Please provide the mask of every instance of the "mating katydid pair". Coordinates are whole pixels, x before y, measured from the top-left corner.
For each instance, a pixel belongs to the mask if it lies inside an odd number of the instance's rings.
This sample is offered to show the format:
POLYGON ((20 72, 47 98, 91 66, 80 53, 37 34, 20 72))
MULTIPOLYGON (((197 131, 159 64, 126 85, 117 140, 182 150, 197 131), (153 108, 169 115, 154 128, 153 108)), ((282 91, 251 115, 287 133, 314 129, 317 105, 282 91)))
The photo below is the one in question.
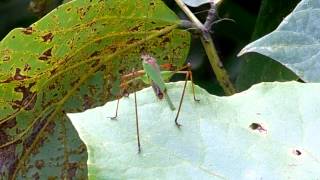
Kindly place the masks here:
MULTIPOLYGON (((160 72, 160 67, 157 63, 156 59, 148 54, 143 53, 141 56, 142 60, 143 70, 137 71, 132 70, 132 73, 122 76, 120 86, 121 88, 125 88, 128 84, 137 79, 135 78, 146 74, 148 81, 143 81, 151 85, 157 98, 161 100, 161 99, 165 98, 171 110, 175 110, 176 109, 169 96, 167 92, 168 90, 166 86, 165 82, 163 78, 163 74, 167 72, 172 75, 175 73, 185 74, 185 81, 177 112, 175 119, 175 124, 179 129, 182 124, 178 123, 178 119, 182 104, 185 92, 187 82, 190 78, 191 82, 194 101, 198 102, 199 100, 196 98, 195 93, 193 79, 191 69, 191 65, 189 62, 187 65, 180 68, 174 71, 164 71, 164 73, 160 72)), ((137 106, 137 102, 136 93, 134 92, 135 107, 136 123, 137 140, 138 148, 138 152, 141 152, 139 126, 137 106)), ((115 116, 110 119, 116 119, 118 115, 120 96, 117 101, 115 116)), ((171 66, 163 65, 162 68, 167 69, 171 66)), ((128 94, 124 93, 123 96, 128 96, 128 94)))

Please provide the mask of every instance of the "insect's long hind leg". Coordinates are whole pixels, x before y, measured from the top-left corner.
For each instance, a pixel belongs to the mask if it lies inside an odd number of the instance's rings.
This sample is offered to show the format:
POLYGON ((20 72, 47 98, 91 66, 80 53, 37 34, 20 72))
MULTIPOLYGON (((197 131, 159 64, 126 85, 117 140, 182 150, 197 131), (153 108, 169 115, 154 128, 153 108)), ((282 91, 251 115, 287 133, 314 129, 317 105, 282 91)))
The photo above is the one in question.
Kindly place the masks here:
POLYGON ((111 117, 107 117, 110 118, 112 120, 116 120, 118 116, 118 114, 120 99, 123 97, 128 97, 129 95, 130 94, 126 91, 125 90, 122 94, 122 96, 118 95, 117 98, 117 104, 115 114, 115 116, 111 117))
POLYGON ((184 96, 187 83, 188 79, 190 78, 192 86, 192 89, 194 101, 199 102, 200 100, 196 98, 195 93, 195 91, 193 79, 191 68, 191 64, 189 62, 188 64, 180 69, 180 71, 177 71, 177 73, 186 74, 186 76, 183 90, 178 109, 175 120, 175 125, 176 123, 177 127, 179 127, 182 125, 178 123, 178 119, 181 108, 183 101, 184 96), (186 68, 189 70, 185 71, 181 71, 181 69, 185 69, 186 68))
POLYGON ((140 140, 139 127, 138 112, 137 107, 137 103, 136 92, 134 92, 135 106, 136 123, 136 131, 137 137, 138 151, 140 154, 141 150, 140 140))
POLYGON ((178 123, 178 119, 182 104, 184 96, 187 83, 188 80, 189 72, 186 72, 186 76, 184 86, 180 100, 178 109, 175 119, 175 124, 176 124, 179 129, 181 125, 181 124, 178 123))
POLYGON ((117 97, 117 104, 116 109, 115 116, 111 117, 107 117, 110 118, 112 120, 116 120, 118 115, 118 111, 120 99, 122 97, 117 97))
MULTIPOLYGON (((136 92, 134 92, 134 96, 135 108, 136 124, 136 134, 137 138, 138 152, 139 154, 141 151, 140 139, 139 126, 138 112, 137 105, 137 101, 136 92)), ((133 72, 132 73, 134 77, 135 73, 134 69, 133 68, 133 72)))
POLYGON ((192 72, 191 69, 191 65, 189 62, 188 64, 182 67, 175 71, 175 73, 184 74, 188 75, 187 74, 187 72, 189 73, 189 77, 191 81, 192 85, 192 89, 193 97, 196 102, 200 101, 200 100, 196 98, 194 85, 192 72), (188 69, 186 70, 184 72, 184 69, 188 69))
MULTIPOLYGON (((123 88, 122 92, 118 93, 121 94, 116 96, 117 98, 117 104, 116 109, 115 116, 111 117, 107 117, 110 118, 112 120, 116 120, 118 116, 119 104, 121 98, 124 97, 129 97, 129 93, 126 88, 128 84, 129 83, 125 82, 120 84, 120 88, 123 88)), ((121 81, 125 81, 129 78, 135 78, 133 77, 138 76, 144 73, 141 71, 135 71, 130 74, 124 75, 121 79, 121 81)))

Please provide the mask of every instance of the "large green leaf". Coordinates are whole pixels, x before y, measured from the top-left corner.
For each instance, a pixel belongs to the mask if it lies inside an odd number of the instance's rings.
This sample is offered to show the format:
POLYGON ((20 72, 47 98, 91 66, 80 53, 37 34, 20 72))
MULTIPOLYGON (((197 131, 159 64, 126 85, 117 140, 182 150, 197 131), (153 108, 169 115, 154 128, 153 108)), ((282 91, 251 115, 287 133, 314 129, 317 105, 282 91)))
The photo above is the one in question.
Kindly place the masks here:
POLYGON ((158 59, 160 63, 171 63, 177 66, 182 65, 187 54, 189 45, 189 33, 185 31, 176 29, 180 22, 176 15, 172 12, 159 0, 124 0, 120 1, 100 0, 76 0, 61 6, 30 27, 14 29, 0 42, 0 169, 1 177, 12 179, 21 178, 39 178, 44 179, 53 178, 86 177, 86 151, 68 120, 66 120, 65 112, 77 112, 103 104, 107 101, 115 98, 110 91, 121 73, 126 73, 134 69, 141 69, 140 52, 146 51, 158 59))
POLYGON ((294 10, 294 11, 285 18, 276 30, 260 39, 246 46, 239 54, 239 56, 249 52, 256 52, 269 57, 279 62, 291 70, 306 82, 320 82, 319 69, 320 69, 319 52, 320 48, 319 44, 320 28, 319 22, 320 10, 320 5, 318 0, 302 0, 294 10))
MULTIPOLYGON (((166 102, 156 100, 151 88, 145 89, 137 93, 140 130, 142 150, 141 154, 137 153, 134 101, 133 95, 120 101, 119 116, 117 120, 111 120, 106 117, 113 115, 117 102, 109 102, 104 106, 88 110, 82 113, 67 114, 88 148, 89 156, 88 160, 89 178, 96 179, 244 179, 320 179, 320 150, 320 143, 317 139, 320 135, 319 127, 320 105, 320 96, 313 96, 320 91, 320 84, 305 84, 294 82, 286 83, 264 83, 254 86, 247 91, 228 97, 219 97, 208 94, 205 90, 196 87, 196 93, 201 102, 194 102, 190 85, 188 86, 179 120, 182 125, 180 129, 175 126, 174 119, 176 111, 171 111, 166 102)), ((177 106, 184 83, 168 83, 168 93, 177 106)))
MULTIPOLYGON (((291 71, 284 66, 268 57, 262 55, 257 53, 249 53, 242 57, 240 62, 241 66, 240 71, 237 77, 236 86, 239 91, 242 91, 247 89, 253 85, 261 82, 280 81, 296 80, 297 76, 291 71)), ((256 22, 253 34, 252 33, 251 42, 271 32, 276 29, 276 28, 283 19, 283 17, 288 15, 294 8, 300 0, 283 1, 275 0, 263 0, 261 3, 261 7, 256 22)))

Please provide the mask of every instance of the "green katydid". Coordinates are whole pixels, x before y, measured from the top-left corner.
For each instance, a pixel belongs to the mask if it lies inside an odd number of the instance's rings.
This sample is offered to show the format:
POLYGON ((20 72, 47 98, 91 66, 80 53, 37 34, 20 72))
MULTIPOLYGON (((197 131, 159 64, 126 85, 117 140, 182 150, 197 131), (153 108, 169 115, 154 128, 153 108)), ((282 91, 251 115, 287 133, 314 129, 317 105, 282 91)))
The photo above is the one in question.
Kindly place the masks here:
MULTIPOLYGON (((184 89, 183 87, 182 95, 180 99, 179 105, 175 119, 175 123, 178 128, 182 125, 178 123, 178 119, 182 104, 185 92, 187 82, 190 78, 192 85, 193 97, 196 102, 200 101, 195 97, 194 86, 191 69, 191 64, 189 63, 185 66, 174 71, 167 71, 161 72, 160 67, 157 63, 156 59, 148 54, 144 53, 141 56, 142 60, 143 70, 137 71, 133 71, 132 73, 122 76, 120 84, 120 88, 125 88, 128 84, 138 79, 141 79, 145 83, 151 84, 155 94, 160 100, 165 98, 171 110, 175 110, 176 109, 170 98, 167 93, 168 90, 164 81, 163 76, 167 75, 167 78, 171 77, 173 74, 177 73, 186 74, 185 80, 184 89), (138 78, 144 75, 147 77, 148 81, 142 78, 138 78)), ((141 152, 140 140, 139 127, 137 107, 136 97, 136 93, 134 91, 135 107, 136 119, 137 137, 138 151, 141 152)), ((119 97, 117 103, 116 112, 114 117, 111 117, 111 119, 115 119, 118 115, 119 103, 121 95, 117 97, 119 97)), ((162 67, 167 69, 170 68, 170 65, 163 65, 162 67)), ((128 96, 128 93, 123 93, 123 96, 128 96)), ((121 89, 117 88, 119 90, 121 89)))

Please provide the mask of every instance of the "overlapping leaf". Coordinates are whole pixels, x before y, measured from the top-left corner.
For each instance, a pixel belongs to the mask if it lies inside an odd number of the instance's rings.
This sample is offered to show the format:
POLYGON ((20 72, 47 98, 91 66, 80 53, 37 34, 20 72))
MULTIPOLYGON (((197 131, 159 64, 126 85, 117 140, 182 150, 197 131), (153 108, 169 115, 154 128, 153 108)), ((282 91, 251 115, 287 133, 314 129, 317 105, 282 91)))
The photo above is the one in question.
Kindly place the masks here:
MULTIPOLYGON (((257 85, 246 91, 230 97, 218 97, 209 94, 202 89, 196 87, 196 92, 200 102, 193 101, 191 88, 188 87, 179 120, 182 125, 180 129, 175 126, 174 119, 176 111, 171 111, 165 101, 157 101, 150 87, 137 93, 140 130, 142 150, 141 154, 137 154, 137 147, 134 102, 133 96, 120 100, 119 116, 117 120, 110 120, 105 117, 114 114, 116 102, 108 102, 105 106, 96 108, 80 113, 68 114, 77 130, 88 148, 89 156, 88 160, 89 172, 89 177, 95 179, 232 179, 320 179, 320 150, 320 143, 314 138, 320 136, 319 126, 320 106, 320 96, 313 96, 320 91, 320 84, 306 84, 293 82, 285 83, 265 83, 257 85)), ((174 102, 178 104, 184 83, 173 83, 168 85, 168 92, 174 102)))
MULTIPOLYGON (((238 91, 242 91, 248 89, 254 84, 262 82, 285 81, 295 80, 299 79, 293 72, 278 62, 275 61, 270 58, 257 53, 250 53, 241 57, 240 66, 241 67, 238 76, 237 74, 236 86, 238 91)), ((264 1, 261 5, 257 19, 255 24, 254 31, 251 36, 251 40, 253 41, 273 31, 281 22, 285 16, 292 12, 295 7, 301 0, 284 1, 272 0, 270 1, 264 1)))
POLYGON ((214 2, 217 4, 222 2, 222 0, 183 0, 184 3, 188 5, 193 7, 197 7, 202 5, 213 1, 214 2))
POLYGON ((161 62, 172 63, 178 67, 182 64, 186 56, 189 45, 189 34, 183 30, 174 30, 179 24, 177 17, 159 0, 143 0, 133 1, 129 0, 115 1, 81 0, 68 3, 55 10, 36 23, 27 28, 18 28, 9 33, 0 43, 0 163, 0 173, 2 177, 11 178, 23 177, 28 178, 35 178, 39 177, 45 179, 53 177, 59 178, 80 177, 86 175, 86 166, 85 162, 86 152, 69 122, 65 118, 65 112, 75 112, 94 107, 114 98, 110 91, 119 75, 126 72, 141 68, 140 52, 145 51, 154 56, 161 62))
POLYGON ((248 45, 238 54, 241 55, 250 52, 256 52, 269 57, 279 62, 291 70, 306 82, 320 82, 319 70, 320 68, 319 54, 320 48, 319 44, 320 30, 319 20, 320 12, 320 5, 318 0, 302 0, 291 14, 286 17, 275 31, 248 45))

